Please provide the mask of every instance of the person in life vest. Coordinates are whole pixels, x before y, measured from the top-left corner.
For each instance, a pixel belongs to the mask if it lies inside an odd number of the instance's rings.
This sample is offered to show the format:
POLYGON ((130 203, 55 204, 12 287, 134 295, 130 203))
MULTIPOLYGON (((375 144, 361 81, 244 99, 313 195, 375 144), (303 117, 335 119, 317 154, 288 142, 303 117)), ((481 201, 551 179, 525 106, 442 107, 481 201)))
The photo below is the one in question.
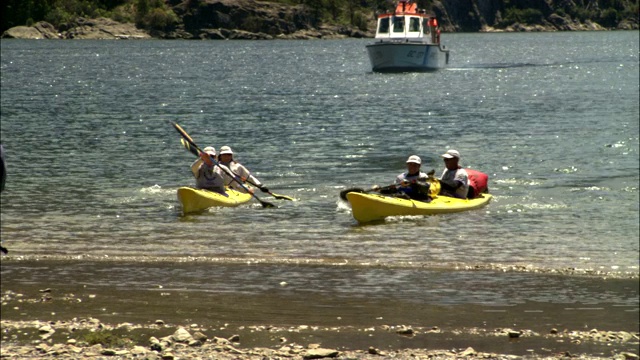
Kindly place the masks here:
POLYGON ((196 188, 213 191, 221 194, 226 195, 224 180, 224 173, 221 167, 215 164, 210 157, 211 156, 214 160, 216 156, 215 148, 208 146, 200 154, 200 158, 194 161, 191 166, 192 172, 196 180, 196 188))
POLYGON ((429 192, 430 188, 429 175, 421 171, 421 159, 416 155, 412 155, 406 160, 407 171, 397 176, 394 183, 396 187, 387 188, 382 191, 378 185, 374 186, 372 190, 385 194, 422 201, 429 201, 431 197, 429 192))
POLYGON ((440 30, 438 28, 438 23, 436 18, 435 17, 431 17, 428 22, 429 28, 430 26, 430 31, 433 43, 439 43, 440 34, 440 30))
POLYGON ((460 157, 460 153, 456 150, 451 149, 441 156, 443 159, 445 164, 445 168, 440 179, 441 189, 440 194, 447 196, 465 199, 467 197, 469 189, 469 180, 467 172, 459 165, 460 157))
MULTIPOLYGON (((220 149, 219 158, 220 164, 230 169, 232 174, 235 175, 235 179, 242 182, 242 183, 247 182, 252 185, 258 187, 263 192, 268 193, 269 189, 265 186, 254 176, 250 172, 247 168, 233 159, 233 150, 228 146, 222 146, 220 149)), ((244 188, 228 174, 224 173, 224 177, 225 185, 226 185, 240 192, 246 192, 244 188)), ((249 188, 249 191, 253 193, 253 189, 249 188)))

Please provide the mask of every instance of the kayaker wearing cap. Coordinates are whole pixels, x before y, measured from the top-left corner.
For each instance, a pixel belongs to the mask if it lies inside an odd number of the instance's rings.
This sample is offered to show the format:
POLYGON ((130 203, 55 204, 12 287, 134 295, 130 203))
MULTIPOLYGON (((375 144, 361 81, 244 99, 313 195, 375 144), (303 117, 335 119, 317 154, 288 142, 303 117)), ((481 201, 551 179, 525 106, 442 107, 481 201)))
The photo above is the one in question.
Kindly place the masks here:
MULTIPOLYGON (((412 155, 406 160, 407 167, 407 171, 397 176, 395 180, 395 189, 385 190, 379 191, 383 194, 395 194, 400 196, 422 201, 429 200, 429 189, 430 185, 428 181, 429 177, 426 173, 420 171, 421 165, 421 159, 416 155, 412 155)), ((375 187, 380 188, 374 185, 374 190, 377 191, 375 187)))
POLYGON ((216 153, 215 148, 209 146, 204 148, 203 152, 200 154, 200 158, 193 162, 191 166, 191 169, 196 179, 196 188, 213 191, 221 194, 226 195, 224 184, 223 172, 220 167, 214 164, 214 163, 210 158, 211 155, 215 160, 216 153))
MULTIPOLYGON (((233 150, 228 146, 223 146, 220 148, 219 159, 220 163, 230 169, 232 173, 236 175, 238 180, 244 182, 248 182, 252 185, 258 187, 263 192, 267 193, 270 190, 262 184, 256 177, 252 175, 248 169, 233 159, 233 150)), ((246 192, 245 189, 229 175, 225 173, 224 178, 225 185, 226 185, 240 192, 246 192)))
POLYGON ((445 165, 445 169, 440 179, 441 189, 440 194, 442 195, 465 199, 467 196, 469 189, 468 173, 459 165, 460 153, 456 150, 451 149, 441 156, 443 158, 445 165))

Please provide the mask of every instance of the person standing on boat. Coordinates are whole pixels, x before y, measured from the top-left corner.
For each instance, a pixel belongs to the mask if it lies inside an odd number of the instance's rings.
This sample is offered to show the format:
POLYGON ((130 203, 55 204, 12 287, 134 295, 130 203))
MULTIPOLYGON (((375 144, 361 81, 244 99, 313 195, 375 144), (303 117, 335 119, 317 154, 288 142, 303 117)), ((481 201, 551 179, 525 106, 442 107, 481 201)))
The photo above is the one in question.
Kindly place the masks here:
POLYGON ((200 158, 193 162, 191 166, 192 173, 193 173, 196 180, 196 188, 213 191, 221 194, 226 195, 224 180, 224 173, 220 167, 211 160, 210 156, 215 159, 216 155, 215 147, 207 146, 200 155, 200 158))
MULTIPOLYGON (((265 186, 254 176, 250 172, 247 168, 233 159, 233 150, 228 146, 222 146, 220 149, 219 158, 220 164, 225 166, 230 169, 232 173, 236 176, 235 180, 228 174, 224 173, 224 179, 225 185, 230 187, 240 192, 246 192, 244 188, 237 181, 246 182, 257 187, 263 192, 268 193, 269 189, 265 186)), ((252 192, 253 188, 248 190, 252 192)))
POLYGON ((421 201, 426 201, 430 200, 429 191, 430 186, 429 179, 429 175, 421 171, 421 159, 416 155, 412 155, 406 160, 407 167, 407 171, 397 176, 395 180, 395 188, 380 190, 379 186, 373 186, 374 191, 378 191, 382 194, 390 194, 421 201))
POLYGON ((459 165, 460 157, 460 153, 456 150, 451 149, 441 156, 443 159, 445 164, 445 168, 440 179, 441 190, 440 193, 442 195, 459 198, 466 199, 469 191, 469 180, 468 173, 459 165))
POLYGON ((432 43, 437 44, 439 43, 440 37, 440 31, 438 27, 438 23, 436 18, 435 17, 431 17, 428 21, 429 31, 430 29, 432 43))

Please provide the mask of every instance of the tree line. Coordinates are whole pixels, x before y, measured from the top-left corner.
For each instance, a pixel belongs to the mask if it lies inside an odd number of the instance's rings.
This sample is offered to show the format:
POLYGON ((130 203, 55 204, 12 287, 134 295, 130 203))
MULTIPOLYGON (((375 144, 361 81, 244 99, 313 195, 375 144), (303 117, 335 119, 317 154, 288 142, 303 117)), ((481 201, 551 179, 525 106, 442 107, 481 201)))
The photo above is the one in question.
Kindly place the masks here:
MULTIPOLYGON (((59 28, 79 17, 91 18, 104 17, 123 23, 135 23, 137 27, 149 30, 167 30, 180 24, 180 19, 170 7, 180 4, 183 0, 3 0, 2 18, 0 31, 3 32, 11 27, 23 25, 29 26, 40 21, 46 21, 59 28)), ((394 0, 271 0, 275 2, 292 5, 301 5, 307 7, 316 24, 339 24, 350 25, 365 30, 369 19, 365 14, 379 13, 393 9, 394 0)), ((582 0, 574 2, 580 6, 558 8, 553 10, 559 15, 567 15, 582 22, 588 19, 595 21, 606 27, 615 27, 618 22, 624 19, 638 19, 638 0, 582 0)), ((504 12, 498 27, 505 27, 516 22, 529 25, 542 24, 546 15, 540 9, 530 6, 536 1, 522 0, 503 0, 504 12)), ((432 4, 430 0, 417 0, 418 7, 429 9, 432 4)), ((190 6, 196 6, 200 0, 187 0, 190 6)))

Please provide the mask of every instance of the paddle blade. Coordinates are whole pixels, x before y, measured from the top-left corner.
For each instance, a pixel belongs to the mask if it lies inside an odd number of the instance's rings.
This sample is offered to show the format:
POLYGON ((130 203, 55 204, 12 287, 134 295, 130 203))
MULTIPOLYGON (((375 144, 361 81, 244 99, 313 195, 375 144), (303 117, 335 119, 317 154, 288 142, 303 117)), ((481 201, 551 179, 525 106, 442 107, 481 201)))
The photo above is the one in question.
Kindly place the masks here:
POLYGON ((193 154, 197 156, 201 155, 200 154, 200 152, 188 142, 184 139, 181 139, 181 143, 183 146, 184 147, 193 154))
POLYGON ((364 189, 358 188, 349 188, 351 189, 346 189, 340 192, 340 198, 345 201, 348 201, 346 197, 347 194, 351 192, 355 192, 364 193, 365 191, 364 189))
POLYGON ((265 208, 273 208, 277 207, 273 204, 260 199, 254 195, 254 198, 260 202, 264 209, 265 208))
POLYGON ((281 200, 295 201, 295 199, 291 197, 283 195, 281 195, 269 192, 274 198, 281 200))
POLYGON ((181 126, 174 122, 170 122, 175 129, 180 133, 182 137, 188 141, 190 145, 191 145, 197 149, 198 149, 197 145, 195 145, 195 143, 191 137, 188 134, 181 126))

